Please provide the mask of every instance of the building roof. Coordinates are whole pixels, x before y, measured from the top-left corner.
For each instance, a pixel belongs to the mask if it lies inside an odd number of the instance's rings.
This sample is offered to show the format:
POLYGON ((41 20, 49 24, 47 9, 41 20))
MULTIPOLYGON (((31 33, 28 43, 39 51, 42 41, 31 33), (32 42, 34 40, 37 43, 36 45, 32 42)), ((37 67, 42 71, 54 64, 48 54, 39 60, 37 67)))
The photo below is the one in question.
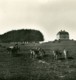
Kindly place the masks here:
POLYGON ((59 35, 64 34, 65 36, 65 34, 69 35, 69 33, 67 31, 63 30, 60 31, 56 34, 59 35))

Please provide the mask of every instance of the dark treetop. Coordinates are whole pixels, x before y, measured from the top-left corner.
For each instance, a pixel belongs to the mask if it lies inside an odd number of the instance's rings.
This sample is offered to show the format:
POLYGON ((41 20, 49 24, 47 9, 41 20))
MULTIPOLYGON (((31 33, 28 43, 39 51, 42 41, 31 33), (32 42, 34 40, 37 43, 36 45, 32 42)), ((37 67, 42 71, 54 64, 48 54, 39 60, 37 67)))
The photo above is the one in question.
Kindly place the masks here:
POLYGON ((3 34, 4 35, 0 35, 0 38, 1 42, 24 42, 22 41, 29 42, 35 42, 44 41, 44 36, 43 35, 40 31, 31 29, 23 29, 19 30, 13 30, 3 34))

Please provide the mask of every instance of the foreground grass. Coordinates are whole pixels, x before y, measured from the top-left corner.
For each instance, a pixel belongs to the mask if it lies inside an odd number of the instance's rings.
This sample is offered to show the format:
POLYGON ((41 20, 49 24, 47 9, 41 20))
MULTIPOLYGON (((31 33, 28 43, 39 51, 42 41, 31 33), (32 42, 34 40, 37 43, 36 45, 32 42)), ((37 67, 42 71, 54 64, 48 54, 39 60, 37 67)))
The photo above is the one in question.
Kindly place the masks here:
POLYGON ((75 58, 74 60, 64 60, 60 61, 60 60, 55 61, 57 60, 53 60, 52 61, 51 56, 48 56, 42 59, 43 62, 44 60, 44 63, 40 62, 38 59, 34 59, 30 58, 29 53, 28 51, 24 51, 23 53, 23 51, 20 53, 24 55, 13 57, 13 56, 9 54, 5 51, 1 49, 0 54, 0 80, 76 80, 76 62, 75 58))

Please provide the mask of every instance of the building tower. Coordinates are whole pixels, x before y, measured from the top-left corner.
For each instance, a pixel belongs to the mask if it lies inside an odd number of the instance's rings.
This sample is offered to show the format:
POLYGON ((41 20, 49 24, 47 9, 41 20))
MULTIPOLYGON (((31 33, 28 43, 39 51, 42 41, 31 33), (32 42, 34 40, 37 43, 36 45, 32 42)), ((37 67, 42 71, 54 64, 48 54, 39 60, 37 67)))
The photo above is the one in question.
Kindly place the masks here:
POLYGON ((62 30, 58 32, 57 35, 57 40, 69 40, 69 33, 64 30, 62 30))

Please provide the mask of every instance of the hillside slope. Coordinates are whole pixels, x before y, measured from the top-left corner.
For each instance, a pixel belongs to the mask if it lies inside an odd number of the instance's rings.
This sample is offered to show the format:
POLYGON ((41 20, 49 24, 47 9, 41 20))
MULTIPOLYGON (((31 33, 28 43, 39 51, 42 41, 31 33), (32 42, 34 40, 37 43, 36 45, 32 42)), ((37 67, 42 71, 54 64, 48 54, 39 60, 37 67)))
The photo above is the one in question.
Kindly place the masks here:
POLYGON ((51 41, 44 43, 40 44, 39 47, 43 48, 45 50, 47 54, 52 54, 52 51, 58 49, 62 51, 63 51, 64 48, 69 51, 69 54, 74 56, 75 58, 76 56, 76 41, 72 40, 62 40, 60 41, 51 41))

